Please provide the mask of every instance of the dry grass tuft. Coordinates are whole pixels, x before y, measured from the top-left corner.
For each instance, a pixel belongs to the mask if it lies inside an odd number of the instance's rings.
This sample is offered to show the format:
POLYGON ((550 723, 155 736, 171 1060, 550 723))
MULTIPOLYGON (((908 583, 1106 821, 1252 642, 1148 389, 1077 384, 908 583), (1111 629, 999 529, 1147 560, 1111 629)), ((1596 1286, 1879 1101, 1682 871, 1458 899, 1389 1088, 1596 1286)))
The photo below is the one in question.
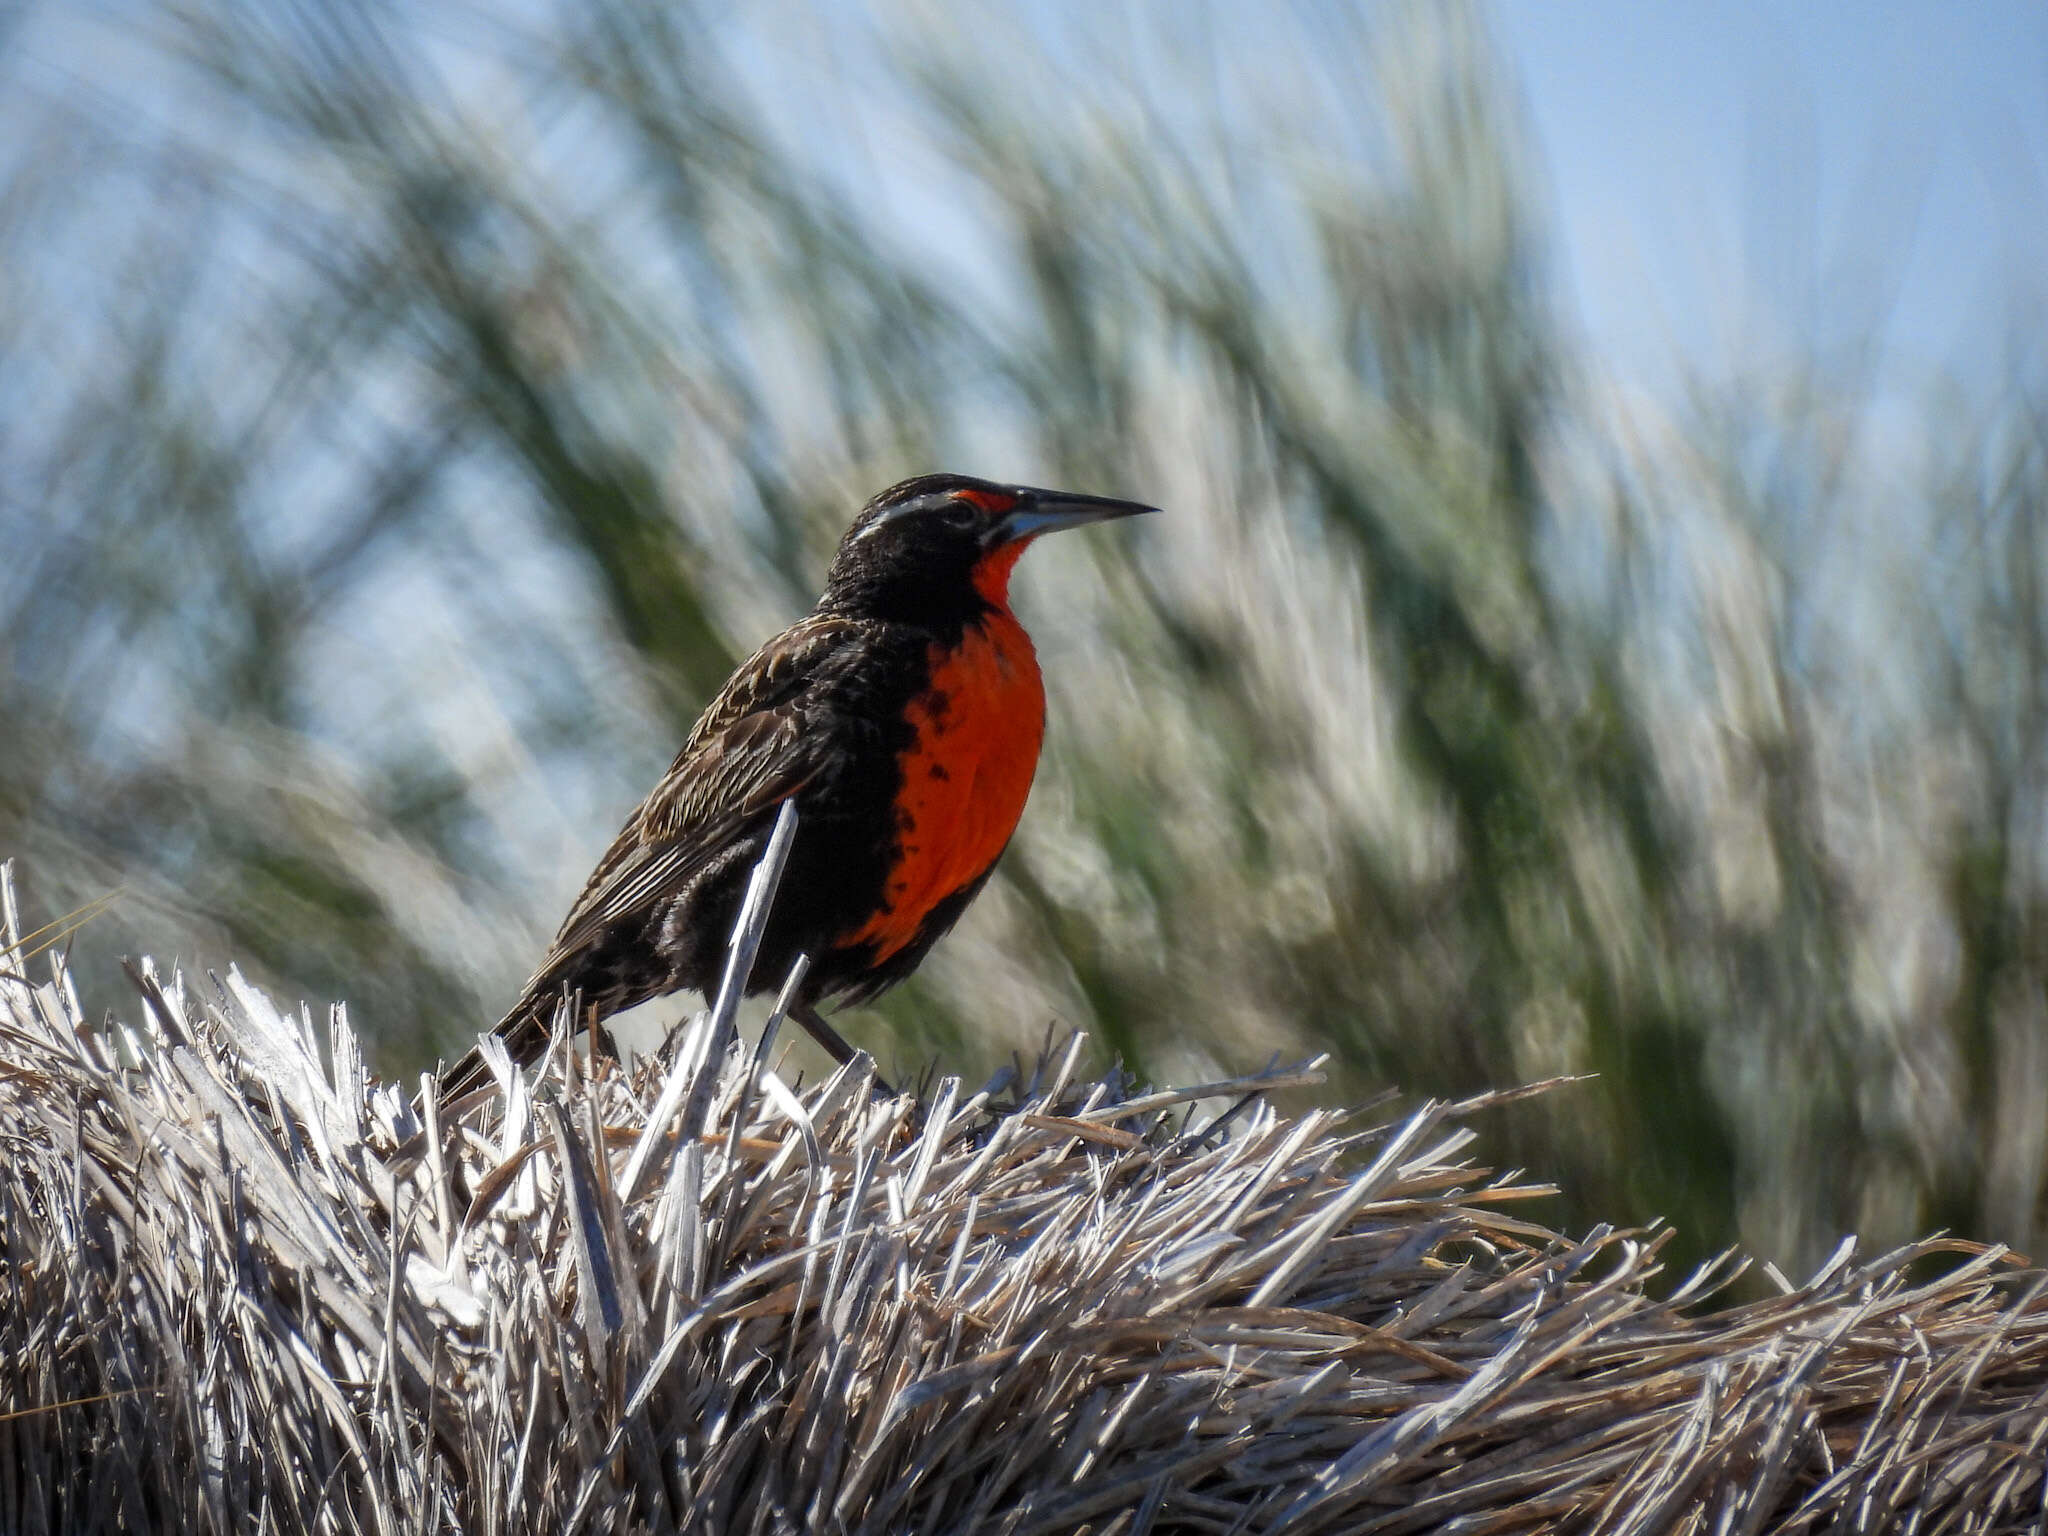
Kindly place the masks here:
POLYGON ((513 1076, 467 1103, 417 1102, 371 1078, 340 1008, 322 1034, 231 975, 209 994, 141 968, 138 1024, 91 1028, 61 968, 37 985, 5 884, 7 956, 0 957, 0 1529, 12 1531, 1423 1531, 2021 1531, 2040 1519, 2048 1422, 2048 1278, 1997 1251, 1930 1242, 1858 1264, 1846 1247, 1819 1276, 1762 1304, 1706 1310, 1731 1260, 1660 1302, 1645 1294, 1662 1236, 1606 1228, 1574 1241, 1509 1213, 1541 1187, 1489 1176, 1464 1157, 1478 1100, 1350 1126, 1332 1112, 1283 1117, 1260 1094, 1312 1068, 1170 1093, 1075 1078, 1078 1041, 975 1094, 946 1078, 920 1100, 871 1098, 869 1076, 850 1069, 799 1093, 738 1041, 699 1065, 717 1031, 702 1017, 641 1073, 557 1057, 538 1086, 513 1076), (1936 1252, 1964 1260, 1941 1280, 1915 1284, 1907 1266, 1936 1252))

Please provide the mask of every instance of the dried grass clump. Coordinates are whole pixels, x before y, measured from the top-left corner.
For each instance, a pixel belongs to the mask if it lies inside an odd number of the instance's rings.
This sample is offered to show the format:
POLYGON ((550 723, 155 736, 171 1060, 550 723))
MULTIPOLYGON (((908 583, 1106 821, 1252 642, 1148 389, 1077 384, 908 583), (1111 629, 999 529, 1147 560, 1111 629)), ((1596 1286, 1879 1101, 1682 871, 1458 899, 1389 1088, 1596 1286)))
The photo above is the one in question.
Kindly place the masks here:
POLYGON ((871 1098, 869 1075, 851 1069, 798 1093, 737 1041, 699 1067, 715 1026, 702 1018, 640 1073, 557 1058, 539 1088, 518 1077, 459 1105, 373 1083, 341 1009, 321 1035, 232 976, 210 995, 142 969, 139 1023, 92 1028, 63 975, 33 986, 10 895, 0 1002, 0 1531, 484 1531, 2021 1531, 2040 1519, 2048 1419, 2048 1278, 1995 1252, 1931 1242, 1858 1265, 1846 1250, 1809 1284, 1734 1310, 1703 1309, 1727 1263, 1661 1302, 1647 1296, 1660 1236, 1604 1229, 1575 1241, 1505 1213, 1541 1188, 1488 1175, 1465 1159, 1467 1103, 1348 1128, 1331 1112, 1284 1117, 1258 1094, 1301 1071, 1163 1094, 1074 1078, 1078 1042, 978 1094, 945 1079, 923 1100, 871 1098), (1964 1257, 1945 1279, 1914 1284, 1906 1266, 1936 1252, 1964 1257))

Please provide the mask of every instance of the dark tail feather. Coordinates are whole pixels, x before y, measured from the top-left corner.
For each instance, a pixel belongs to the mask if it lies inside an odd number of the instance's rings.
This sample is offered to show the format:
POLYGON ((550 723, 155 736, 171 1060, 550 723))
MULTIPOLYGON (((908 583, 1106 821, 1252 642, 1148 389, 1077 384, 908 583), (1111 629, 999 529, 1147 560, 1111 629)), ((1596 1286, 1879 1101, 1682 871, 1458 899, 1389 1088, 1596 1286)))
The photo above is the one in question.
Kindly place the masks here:
MULTIPOLYGON (((515 1065, 528 1066, 542 1058, 552 1038, 553 1024, 559 1010, 559 1001, 528 992, 490 1032, 503 1042, 515 1065)), ((440 1073, 440 1099, 445 1102, 490 1085, 494 1079, 479 1050, 474 1047, 440 1073)))

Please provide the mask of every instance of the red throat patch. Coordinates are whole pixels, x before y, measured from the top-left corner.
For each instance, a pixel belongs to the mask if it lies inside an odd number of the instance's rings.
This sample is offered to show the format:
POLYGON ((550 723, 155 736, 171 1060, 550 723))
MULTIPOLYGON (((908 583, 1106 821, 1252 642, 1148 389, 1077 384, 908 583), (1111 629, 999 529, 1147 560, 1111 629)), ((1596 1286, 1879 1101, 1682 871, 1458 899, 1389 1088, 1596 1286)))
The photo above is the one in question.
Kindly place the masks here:
POLYGON ((983 600, 1004 615, 1008 613, 1008 589, 1011 575, 1024 550, 1033 540, 1035 535, 999 545, 982 556, 975 564, 972 574, 973 584, 983 600))

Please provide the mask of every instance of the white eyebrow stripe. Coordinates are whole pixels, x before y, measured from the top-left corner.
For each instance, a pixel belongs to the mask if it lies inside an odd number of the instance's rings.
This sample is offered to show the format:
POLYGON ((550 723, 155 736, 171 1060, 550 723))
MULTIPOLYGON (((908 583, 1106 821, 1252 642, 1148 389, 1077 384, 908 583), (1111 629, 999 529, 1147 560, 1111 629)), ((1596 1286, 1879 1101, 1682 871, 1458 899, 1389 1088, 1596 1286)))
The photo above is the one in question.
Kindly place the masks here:
POLYGON ((854 542, 858 543, 883 526, 903 516, 932 510, 952 499, 949 493, 928 493, 913 500, 891 508, 877 517, 855 537, 854 542))

